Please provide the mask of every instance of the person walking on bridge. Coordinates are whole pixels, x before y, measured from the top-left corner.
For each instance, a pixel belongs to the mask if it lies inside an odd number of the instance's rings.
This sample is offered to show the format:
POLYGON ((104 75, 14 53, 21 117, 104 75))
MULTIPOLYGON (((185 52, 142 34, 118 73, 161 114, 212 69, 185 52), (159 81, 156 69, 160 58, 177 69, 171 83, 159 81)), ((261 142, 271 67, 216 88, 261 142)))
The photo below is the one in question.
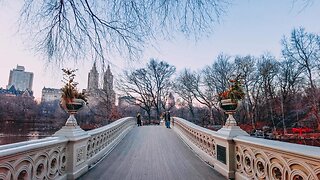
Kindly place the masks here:
POLYGON ((167 128, 170 128, 170 119, 171 119, 170 115, 170 111, 166 111, 165 116, 165 123, 167 128))
POLYGON ((137 117, 137 122, 138 126, 141 126, 141 116, 139 112, 136 117, 137 117))

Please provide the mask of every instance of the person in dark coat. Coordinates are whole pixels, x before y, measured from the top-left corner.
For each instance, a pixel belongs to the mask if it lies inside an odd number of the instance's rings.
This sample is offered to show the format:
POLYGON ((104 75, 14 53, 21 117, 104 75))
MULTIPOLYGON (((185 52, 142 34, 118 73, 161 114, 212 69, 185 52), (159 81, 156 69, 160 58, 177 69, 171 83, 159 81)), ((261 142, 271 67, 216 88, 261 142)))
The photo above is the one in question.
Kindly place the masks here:
POLYGON ((139 112, 136 117, 137 117, 137 122, 138 126, 141 126, 141 116, 139 112))
POLYGON ((170 116, 170 112, 168 111, 167 110, 164 117, 165 119, 165 123, 167 128, 170 128, 170 121, 171 117, 170 116))

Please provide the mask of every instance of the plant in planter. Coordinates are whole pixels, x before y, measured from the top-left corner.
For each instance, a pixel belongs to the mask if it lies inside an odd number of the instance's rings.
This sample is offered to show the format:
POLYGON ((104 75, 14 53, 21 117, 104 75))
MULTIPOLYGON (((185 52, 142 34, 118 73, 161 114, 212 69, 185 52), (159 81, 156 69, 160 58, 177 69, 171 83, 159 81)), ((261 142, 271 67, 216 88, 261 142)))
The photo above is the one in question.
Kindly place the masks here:
POLYGON ((87 101, 85 92, 79 92, 77 88, 78 83, 74 80, 77 69, 62 69, 63 73, 63 78, 62 83, 63 81, 64 85, 61 89, 62 92, 60 105, 64 110, 68 112, 70 116, 69 117, 66 123, 66 126, 77 126, 77 123, 75 117, 74 119, 74 114, 76 114, 78 110, 79 110, 85 105, 87 101))
POLYGON ((235 112, 238 106, 239 102, 240 101, 244 98, 245 94, 242 88, 241 79, 240 80, 241 75, 239 75, 235 77, 237 78, 231 79, 229 80, 230 84, 231 84, 229 88, 225 91, 219 94, 220 106, 225 112, 227 115, 228 113, 228 118, 226 124, 227 125, 232 126, 236 125, 236 121, 234 120, 233 115, 235 112))

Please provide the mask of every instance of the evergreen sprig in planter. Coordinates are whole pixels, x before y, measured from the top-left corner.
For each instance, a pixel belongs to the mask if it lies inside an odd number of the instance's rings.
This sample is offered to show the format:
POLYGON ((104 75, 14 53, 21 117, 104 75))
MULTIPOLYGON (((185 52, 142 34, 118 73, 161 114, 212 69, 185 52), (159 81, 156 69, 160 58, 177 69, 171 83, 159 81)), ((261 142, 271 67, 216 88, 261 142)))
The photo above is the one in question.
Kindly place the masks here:
POLYGON ((62 69, 64 78, 63 77, 63 81, 65 84, 62 89, 61 87, 62 94, 60 104, 61 107, 69 114, 69 118, 68 118, 66 123, 65 126, 78 126, 77 122, 74 116, 79 110, 85 106, 87 101, 85 92, 78 92, 77 87, 78 83, 74 81, 75 75, 76 77, 75 73, 78 69, 71 70, 73 69, 62 69))
POLYGON ((219 94, 220 104, 221 109, 228 115, 228 117, 226 121, 225 126, 237 126, 236 120, 234 119, 233 115, 236 111, 239 105, 241 100, 243 99, 245 95, 241 86, 240 75, 239 75, 234 79, 229 80, 229 81, 231 85, 229 89, 219 94))

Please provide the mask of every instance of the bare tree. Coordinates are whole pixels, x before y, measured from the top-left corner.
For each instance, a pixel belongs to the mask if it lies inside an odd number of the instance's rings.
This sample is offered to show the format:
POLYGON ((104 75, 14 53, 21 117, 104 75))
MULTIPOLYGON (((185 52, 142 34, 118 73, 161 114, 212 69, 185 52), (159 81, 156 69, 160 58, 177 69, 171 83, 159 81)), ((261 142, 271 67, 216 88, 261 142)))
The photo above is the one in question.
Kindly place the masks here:
POLYGON ((118 89, 127 96, 131 98, 135 99, 135 103, 141 108, 148 114, 148 119, 151 120, 151 112, 153 105, 151 92, 152 94, 152 82, 145 69, 138 69, 132 72, 128 72, 128 71, 124 72, 124 77, 119 79, 116 84, 118 89))
POLYGON ((320 98, 317 92, 315 78, 317 70, 317 65, 319 68, 320 48, 320 44, 319 42, 320 36, 316 34, 312 33, 306 32, 304 28, 300 28, 292 30, 290 41, 285 36, 282 40, 282 47, 283 45, 282 53, 285 58, 294 61, 299 64, 299 66, 303 71, 306 77, 310 89, 306 89, 306 92, 309 96, 309 104, 311 107, 311 111, 317 119, 318 125, 318 129, 320 129, 320 118, 318 114, 319 112, 318 99, 320 98))
POLYGON ((280 65, 280 69, 277 77, 278 77, 280 96, 281 105, 282 121, 283 126, 284 130, 284 133, 286 133, 286 125, 285 120, 286 118, 285 113, 286 115, 285 109, 289 110, 294 108, 290 105, 296 103, 295 100, 295 96, 299 90, 299 86, 302 86, 299 84, 303 84, 303 79, 301 76, 303 69, 299 68, 297 62, 284 59, 286 60, 281 61, 279 65, 280 65))
POLYGON ((245 92, 246 95, 244 101, 244 107, 249 120, 251 121, 252 125, 252 127, 255 129, 254 113, 253 115, 254 109, 253 97, 251 93, 251 92, 253 88, 256 77, 255 75, 256 71, 256 61, 255 57, 248 55, 243 57, 237 56, 235 59, 235 65, 237 72, 237 74, 241 74, 241 77, 243 81, 243 85, 245 92))
MULTIPOLYGON (((230 77, 234 74, 233 68, 234 64, 230 62, 230 56, 223 54, 219 54, 217 57, 216 61, 211 65, 204 68, 202 72, 202 81, 204 90, 208 101, 212 101, 208 104, 211 104, 210 113, 210 117, 213 118, 213 108, 215 108, 218 112, 221 109, 214 105, 216 102, 216 96, 226 90, 229 86, 228 81, 230 77)), ((221 122, 222 122, 221 117, 217 117, 220 121, 221 122)))
POLYGON ((211 91, 218 93, 218 94, 226 90, 229 86, 228 87, 228 82, 229 78, 233 75, 233 65, 230 61, 230 56, 223 54, 219 54, 217 58, 213 64, 204 68, 203 72, 204 74, 203 79, 204 77, 204 82, 207 86, 208 88, 212 88, 211 91))
POLYGON ((274 119, 274 115, 273 102, 275 98, 276 87, 275 82, 276 78, 275 78, 278 72, 278 63, 275 58, 275 57, 268 53, 261 56, 258 61, 257 67, 259 75, 259 79, 258 79, 262 86, 261 86, 264 97, 263 98, 265 102, 267 102, 269 108, 270 118, 273 124, 275 130, 276 124, 274 119))
POLYGON ((49 58, 60 62, 69 57, 74 57, 76 60, 79 55, 85 56, 92 52, 103 60, 106 53, 116 49, 118 53, 122 54, 137 55, 143 47, 145 42, 149 42, 149 39, 161 35, 164 37, 170 37, 170 34, 179 31, 187 35, 193 34, 197 37, 203 33, 212 31, 213 27, 218 21, 228 5, 227 1, 223 0, 205 0, 191 1, 187 0, 179 1, 145 0, 132 0, 128 1, 118 0, 49 0, 45 1, 25 0, 21 13, 20 23, 22 27, 27 27, 36 38, 37 48, 46 54, 49 58))
POLYGON ((148 113, 150 120, 151 111, 153 107, 156 110, 157 116, 156 118, 159 119, 163 108, 165 107, 166 99, 169 94, 169 90, 171 87, 171 77, 175 71, 175 67, 170 65, 164 61, 160 61, 153 59, 151 59, 146 68, 137 69, 132 72, 125 72, 124 78, 118 82, 118 89, 125 94, 130 97, 136 98, 138 105, 148 113))
POLYGON ((147 72, 148 72, 153 83, 153 92, 151 93, 153 97, 153 103, 157 113, 157 119, 161 118, 160 117, 161 111, 165 106, 167 96, 168 98, 169 93, 169 89, 173 88, 172 87, 171 82, 171 76, 175 73, 176 69, 174 66, 170 65, 166 62, 157 60, 155 59, 151 59, 149 63, 147 65, 147 72))
POLYGON ((299 68, 303 69, 306 75, 309 82, 310 87, 313 89, 317 86, 314 84, 314 72, 316 67, 316 63, 319 59, 320 55, 319 42, 319 36, 315 34, 306 32, 304 28, 297 28, 299 29, 295 29, 291 32, 291 36, 290 39, 284 37, 281 42, 283 47, 282 52, 283 56, 287 59, 289 59, 295 61, 299 64, 299 68))
POLYGON ((192 122, 195 117, 193 102, 194 100, 194 95, 192 92, 193 90, 192 77, 193 79, 191 70, 185 69, 178 75, 178 76, 175 80, 175 82, 173 86, 174 87, 174 91, 186 102, 188 109, 192 117, 192 122))
POLYGON ((190 73, 188 79, 189 82, 190 80, 190 93, 191 91, 194 97, 199 103, 204 105, 208 108, 209 114, 209 122, 213 124, 217 123, 216 122, 213 115, 213 110, 214 106, 217 110, 217 107, 215 106, 216 102, 216 99, 214 91, 212 91, 212 88, 207 86, 208 84, 209 83, 204 83, 204 76, 206 76, 203 72, 205 71, 201 71, 201 73, 190 73))

